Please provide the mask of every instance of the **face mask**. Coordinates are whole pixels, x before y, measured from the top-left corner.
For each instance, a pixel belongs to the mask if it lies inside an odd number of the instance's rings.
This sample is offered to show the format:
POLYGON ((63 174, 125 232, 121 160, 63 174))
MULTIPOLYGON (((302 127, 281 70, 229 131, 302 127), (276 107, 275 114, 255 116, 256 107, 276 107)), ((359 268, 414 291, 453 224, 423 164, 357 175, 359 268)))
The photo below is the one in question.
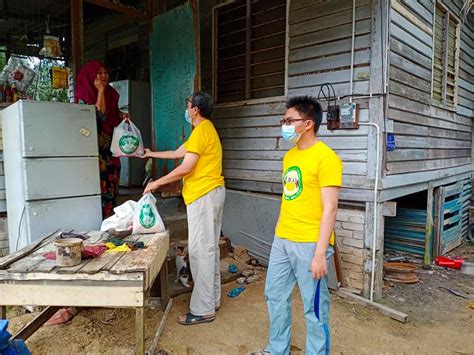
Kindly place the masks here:
POLYGON ((186 108, 185 113, 185 119, 188 123, 192 124, 192 119, 189 114, 188 110, 186 108))
POLYGON ((302 134, 296 132, 296 127, 298 126, 288 125, 282 125, 281 132, 282 138, 285 140, 294 144, 296 144, 300 138, 302 134))

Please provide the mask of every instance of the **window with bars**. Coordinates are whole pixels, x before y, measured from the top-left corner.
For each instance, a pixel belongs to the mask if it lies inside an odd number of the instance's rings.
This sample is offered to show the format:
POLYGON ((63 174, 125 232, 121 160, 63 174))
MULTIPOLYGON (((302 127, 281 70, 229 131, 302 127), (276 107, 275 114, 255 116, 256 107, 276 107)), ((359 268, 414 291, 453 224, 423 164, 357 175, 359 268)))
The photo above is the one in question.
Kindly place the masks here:
POLYGON ((432 97, 433 104, 443 105, 449 107, 455 107, 457 103, 458 69, 459 63, 460 27, 458 19, 438 0, 436 4, 434 31, 434 45, 433 68, 432 97))
POLYGON ((227 102, 277 96, 284 95, 285 83, 286 12, 286 0, 237 0, 214 9, 214 61, 213 92, 217 102, 227 102))

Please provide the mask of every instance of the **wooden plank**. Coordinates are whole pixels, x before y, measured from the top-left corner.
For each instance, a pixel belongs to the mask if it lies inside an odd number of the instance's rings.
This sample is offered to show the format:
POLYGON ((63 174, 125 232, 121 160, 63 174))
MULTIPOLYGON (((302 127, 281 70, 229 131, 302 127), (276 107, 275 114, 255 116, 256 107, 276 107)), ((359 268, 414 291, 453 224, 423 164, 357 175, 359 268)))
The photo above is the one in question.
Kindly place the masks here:
POLYGON ((144 351, 145 345, 145 318, 144 307, 139 307, 134 311, 136 312, 135 321, 135 337, 136 341, 135 348, 135 354, 140 355, 144 355, 145 353, 145 349, 144 351))
POLYGON ((433 213, 433 206, 434 208, 433 199, 433 187, 431 183, 428 183, 427 197, 426 218, 425 246, 424 259, 424 265, 429 266, 431 263, 432 258, 432 254, 431 250, 432 248, 433 232, 434 228, 433 213))
POLYGON ((387 162, 404 161, 431 160, 429 159, 443 159, 461 157, 470 157, 471 153, 470 149, 453 150, 449 149, 446 150, 442 149, 397 149, 393 151, 387 152, 387 162))
POLYGON ((173 301, 172 299, 169 299, 169 302, 167 302, 166 308, 164 311, 164 313, 161 318, 159 326, 156 332, 152 342, 151 346, 149 347, 148 354, 155 354, 158 344, 161 335, 163 331, 168 317, 172 307, 173 301))
MULTIPOLYGON (((311 96, 315 96, 318 91, 319 93, 319 87, 304 87, 302 88, 292 88, 288 90, 288 94, 291 98, 291 96, 303 96, 307 95, 311 96)), ((369 95, 370 91, 369 90, 369 81, 355 81, 353 84, 353 93, 359 95, 369 95)), ((338 97, 349 95, 350 90, 349 89, 349 83, 344 83, 342 84, 335 84, 334 87, 337 98, 338 97)))
POLYGON ((452 122, 457 124, 464 125, 470 128, 465 130, 469 132, 471 125, 471 119, 466 119, 458 115, 454 112, 445 109, 416 102, 392 93, 390 96, 389 105, 390 108, 400 109, 417 114, 452 122))
POLYGON ((406 323, 408 319, 407 315, 399 311, 393 309, 387 306, 377 303, 371 301, 358 295, 352 293, 342 288, 341 287, 338 291, 334 292, 339 296, 345 299, 348 299, 355 302, 368 307, 379 311, 383 314, 388 316, 391 318, 403 323, 406 323))
MULTIPOLYGON (((352 42, 350 37, 343 39, 332 41, 328 43, 323 43, 301 48, 297 49, 292 49, 289 53, 289 63, 328 55, 333 54, 336 52, 340 52, 339 48, 350 50, 352 42)), ((354 49, 358 50, 366 48, 370 48, 370 34, 365 34, 356 36, 355 37, 354 49)))
MULTIPOLYGON (((290 29, 289 36, 293 37, 325 29, 332 28, 337 31, 337 27, 352 22, 352 8, 348 9, 339 11, 323 17, 318 17, 313 19, 309 19, 303 22, 294 23, 290 23, 290 29)), ((368 3, 367 5, 356 7, 356 21, 366 20, 370 18, 370 6, 368 3)))
MULTIPOLYGON (((279 123, 271 127, 262 127, 240 128, 228 128, 219 130, 219 136, 221 139, 228 138, 262 138, 273 137, 277 138, 281 137, 281 127, 279 123)), ((343 131, 339 130, 331 132, 328 132, 325 126, 322 126, 318 132, 318 138, 323 140, 327 137, 352 136, 366 136, 368 132, 368 126, 363 126, 356 130, 349 130, 343 131)))
MULTIPOLYGON (((351 52, 347 52, 341 54, 308 60, 289 64, 288 69, 288 75, 291 76, 308 73, 313 73, 326 70, 333 70, 339 68, 344 68, 350 66, 351 60, 351 52)), ((361 66, 361 65, 370 63, 370 50, 361 50, 354 53, 354 65, 361 66)))
MULTIPOLYGON (((411 60, 412 62, 417 64, 430 71, 432 70, 432 62, 431 57, 427 57, 426 53, 421 53, 411 47, 411 46, 404 43, 393 37, 390 41, 390 50, 398 54, 403 57, 411 60)), ((405 67, 398 68, 405 71, 405 67)), ((391 65, 396 65, 396 63, 391 63, 391 65)))
POLYGON ((273 115, 283 115, 285 111, 285 99, 281 99, 270 103, 254 104, 242 104, 236 103, 232 106, 224 107, 226 106, 219 105, 216 107, 213 116, 217 119, 229 118, 248 117, 253 117, 273 115))
MULTIPOLYGON (((273 151, 236 151, 228 150, 224 152, 224 159, 259 160, 278 160, 281 164, 286 151, 281 151, 277 150, 273 151)), ((360 150, 335 150, 336 154, 340 157, 343 162, 363 162, 367 161, 367 151, 362 149, 360 150)))
POLYGON ((401 136, 397 136, 396 141, 397 148, 437 148, 441 146, 444 149, 469 149, 470 145, 469 141, 458 140, 433 137, 401 136))
POLYGON ((14 340, 21 339, 25 341, 32 335, 58 311, 62 307, 52 306, 48 306, 37 316, 31 321, 20 329, 10 340, 14 340))
MULTIPOLYGON (((399 107, 395 108, 395 105, 391 105, 393 106, 388 110, 388 117, 395 121, 402 122, 410 124, 414 124, 426 126, 431 127, 435 127, 440 129, 461 131, 467 134, 471 133, 471 127, 447 120, 442 119, 428 116, 422 113, 403 111, 406 107, 399 107)), ((401 99, 406 100, 405 97, 401 99)), ((391 96, 390 100, 391 102, 392 98, 391 96)))
POLYGON ((431 170, 445 169, 464 165, 470 163, 470 157, 461 157, 463 158, 440 159, 420 161, 389 162, 387 164, 387 175, 402 174, 412 172, 431 170))
MULTIPOLYGON (((293 147, 293 145, 279 138, 243 138, 239 139, 231 138, 226 138, 222 139, 223 150, 247 150, 251 149, 258 150, 277 150, 282 149, 287 150, 293 147)), ((358 137, 340 136, 338 137, 325 137, 321 140, 334 150, 341 149, 367 149, 367 137, 358 137)))
POLYGON ((405 58, 394 52, 390 52, 390 64, 402 69, 407 72, 414 76, 425 80, 431 82, 431 71, 422 67, 408 59, 405 58))
MULTIPOLYGON (((144 241, 146 248, 128 252, 110 269, 110 272, 117 274, 135 272, 142 272, 149 273, 152 263, 157 259, 163 259, 166 257, 168 250, 167 245, 169 236, 166 232, 149 235, 141 235, 138 241, 144 241)), ((156 274, 160 270, 156 270, 156 274)), ((147 275, 148 278, 151 275, 147 275)))
MULTIPOLYGON (((433 30, 432 32, 431 21, 427 22, 427 18, 431 18, 432 15, 424 19, 420 19, 418 13, 413 13, 401 4, 396 0, 392 0, 391 3, 392 8, 406 19, 432 37, 433 30)), ((419 8, 426 16, 426 10, 421 6, 419 8)))
MULTIPOLYGON (((346 10, 352 8, 352 4, 344 0, 332 0, 330 3, 326 2, 310 0, 300 0, 296 2, 290 2, 290 17, 289 22, 292 23, 303 22, 314 18, 326 16, 336 12, 346 10)), ((361 6, 369 4, 369 0, 357 0, 357 6, 361 6)))
POLYGON ((84 0, 85 2, 114 11, 115 12, 121 13, 129 17, 133 17, 139 19, 149 19, 146 13, 139 10, 131 6, 125 5, 104 0, 84 0))
MULTIPOLYGON (((432 25, 433 17, 432 12, 427 10, 428 9, 419 3, 420 2, 409 0, 401 0, 404 6, 405 6, 411 10, 410 12, 415 15, 417 16, 428 25, 432 25)), ((427 7, 430 8, 430 7, 427 3, 427 7)))
MULTIPOLYGON (((337 28, 332 28, 312 33, 310 33, 290 38, 290 51, 299 48, 320 43, 333 41, 346 38, 351 36, 352 30, 352 23, 347 23, 349 24, 342 25, 337 28)), ((356 22, 356 35, 366 34, 370 32, 370 20, 362 20, 356 22)))
POLYGON ((24 258, 19 260, 12 264, 7 270, 9 272, 27 272, 32 269, 33 269, 40 263, 45 259, 43 258, 38 258, 26 257, 24 258))
POLYGON ((460 140, 471 141, 471 133, 465 132, 454 130, 449 130, 444 128, 440 128, 424 126, 418 125, 418 122, 408 123, 394 121, 393 128, 393 132, 396 134, 433 137, 446 138, 460 140))
MULTIPOLYGON (((350 75, 350 70, 334 70, 334 71, 311 74, 306 73, 306 74, 294 76, 288 78, 288 88, 313 87, 318 86, 329 82, 333 84, 344 84, 349 87, 350 75)), ((353 73, 355 80, 362 81, 367 80, 370 76, 370 68, 366 66, 355 68, 353 73)), ((293 64, 297 65, 298 63, 293 64)))
POLYGON ((0 270, 4 269, 16 261, 28 255, 51 242, 56 238, 57 231, 32 244, 25 247, 14 253, 0 259, 0 270))
POLYGON ((391 30, 390 34, 391 38, 395 38, 421 53, 422 54, 432 56, 432 47, 427 45, 421 41, 414 37, 396 24, 392 22, 391 26, 391 30))
MULTIPOLYGON (((416 38, 421 41, 425 44, 430 47, 432 46, 432 29, 430 26, 426 25, 421 28, 417 25, 401 14, 397 10, 391 12, 391 16, 392 24, 395 24, 402 28, 416 38), (425 31, 426 28, 429 31, 425 31)), ((414 17, 410 15, 409 10, 404 13, 409 16, 413 21, 414 17)))
POLYGON ((430 104, 431 100, 431 96, 430 93, 424 92, 406 85, 397 82, 393 80, 390 80, 389 85, 389 89, 390 93, 393 93, 411 100, 426 104, 430 104))
POLYGON ((39 281, 39 283, 29 282, 25 284, 12 284, 2 283, 0 289, 0 298, 3 304, 21 306, 26 305, 47 306, 66 306, 89 307, 139 307, 144 305, 144 290, 143 283, 137 284, 136 286, 106 285, 93 284, 89 285, 73 285, 66 283, 59 285, 39 281))

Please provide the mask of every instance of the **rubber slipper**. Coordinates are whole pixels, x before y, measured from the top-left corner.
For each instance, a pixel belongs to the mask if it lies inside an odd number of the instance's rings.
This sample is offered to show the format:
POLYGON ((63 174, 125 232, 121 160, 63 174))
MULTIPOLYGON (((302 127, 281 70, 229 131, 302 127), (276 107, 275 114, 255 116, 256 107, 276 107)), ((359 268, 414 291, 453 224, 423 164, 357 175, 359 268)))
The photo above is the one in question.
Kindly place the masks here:
POLYGON ((228 267, 228 272, 233 273, 237 273, 238 269, 237 265, 233 264, 230 264, 228 267))
POLYGON ((241 286, 243 287, 238 287, 234 288, 227 293, 228 297, 234 298, 241 294, 245 289, 245 287, 241 286))
POLYGON ((191 313, 187 313, 185 316, 185 320, 182 320, 178 318, 177 322, 180 324, 185 325, 191 325, 203 323, 213 322, 215 319, 215 315, 211 316, 205 316, 207 317, 194 315, 191 313))

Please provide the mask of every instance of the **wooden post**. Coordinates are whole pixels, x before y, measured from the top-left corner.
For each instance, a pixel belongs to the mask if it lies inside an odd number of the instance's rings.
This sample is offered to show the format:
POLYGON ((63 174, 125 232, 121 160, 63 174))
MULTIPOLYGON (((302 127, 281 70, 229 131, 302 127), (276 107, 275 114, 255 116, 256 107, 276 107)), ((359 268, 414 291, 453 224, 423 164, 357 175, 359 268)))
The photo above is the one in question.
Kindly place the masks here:
POLYGON ((425 246, 424 261, 424 265, 426 266, 430 265, 431 261, 431 249, 433 234, 433 186, 431 182, 428 183, 427 198, 427 204, 426 225, 425 246))
POLYGON ((136 345, 135 354, 139 355, 143 355, 144 353, 144 345, 145 347, 144 340, 144 312, 145 308, 143 307, 137 307, 136 310, 135 332, 136 334, 136 345))
POLYGON ((83 0, 71 0, 71 22, 72 44, 72 59, 74 67, 74 72, 76 76, 83 62, 83 0))
POLYGON ((0 319, 7 319, 7 315, 6 313, 7 311, 6 306, 0 306, 0 319))

